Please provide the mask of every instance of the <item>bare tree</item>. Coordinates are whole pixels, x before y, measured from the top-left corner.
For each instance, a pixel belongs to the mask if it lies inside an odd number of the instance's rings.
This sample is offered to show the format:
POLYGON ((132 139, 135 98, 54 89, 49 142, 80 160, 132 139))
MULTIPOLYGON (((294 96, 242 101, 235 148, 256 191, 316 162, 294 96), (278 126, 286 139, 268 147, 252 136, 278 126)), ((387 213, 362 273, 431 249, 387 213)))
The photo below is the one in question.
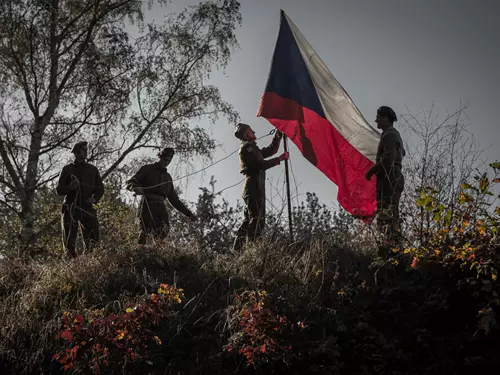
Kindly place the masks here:
MULTIPOLYGON (((169 17, 160 25, 144 23, 141 0, 7 0, 0 3, 0 153, 3 166, 0 170, 0 205, 16 214, 22 223, 21 241, 28 243, 34 239, 36 219, 33 209, 37 190, 54 180, 61 165, 61 152, 66 151, 75 140, 83 137, 92 144, 90 158, 104 169, 103 178, 117 171, 127 157, 142 148, 168 144, 182 149, 186 155, 210 155, 216 145, 202 126, 192 126, 192 119, 207 116, 212 122, 221 114, 236 122, 237 115, 230 105, 223 101, 217 88, 205 84, 214 67, 225 67, 229 61, 232 48, 237 45, 234 30, 241 19, 237 0, 208 0, 169 17)), ((157 0, 162 5, 167 5, 168 0, 157 0)))
POLYGON ((466 113, 467 105, 460 104, 457 111, 442 116, 436 112, 433 105, 430 110, 415 115, 407 114, 401 115, 402 128, 408 140, 407 149, 407 155, 404 160, 405 180, 405 193, 401 205, 408 229, 420 241, 425 241, 428 231, 432 225, 432 213, 416 207, 415 202, 423 189, 431 189, 437 192, 438 199, 446 205, 451 208, 457 200, 461 184, 470 182, 474 175, 474 171, 483 166, 485 162, 482 157, 485 150, 482 150, 468 126, 468 119, 466 113))

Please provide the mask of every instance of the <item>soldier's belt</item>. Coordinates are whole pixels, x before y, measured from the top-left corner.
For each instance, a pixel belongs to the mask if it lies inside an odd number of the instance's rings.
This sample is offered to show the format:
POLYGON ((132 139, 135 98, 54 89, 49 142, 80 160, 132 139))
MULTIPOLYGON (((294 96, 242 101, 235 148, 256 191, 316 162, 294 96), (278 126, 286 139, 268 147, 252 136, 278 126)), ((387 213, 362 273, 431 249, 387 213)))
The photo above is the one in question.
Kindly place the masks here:
POLYGON ((144 197, 149 200, 160 201, 162 201, 161 202, 165 200, 165 196, 164 198, 162 195, 147 193, 149 194, 145 194, 144 197))

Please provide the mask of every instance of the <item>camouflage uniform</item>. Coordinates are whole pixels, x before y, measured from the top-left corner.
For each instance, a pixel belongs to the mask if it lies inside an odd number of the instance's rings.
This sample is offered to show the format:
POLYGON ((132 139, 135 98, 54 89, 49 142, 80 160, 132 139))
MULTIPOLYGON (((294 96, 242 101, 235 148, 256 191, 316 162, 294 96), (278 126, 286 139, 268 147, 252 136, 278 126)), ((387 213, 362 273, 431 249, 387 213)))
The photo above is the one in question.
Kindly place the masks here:
POLYGON ((127 181, 127 188, 132 191, 138 187, 143 188, 144 194, 141 200, 138 215, 140 219, 140 227, 139 244, 145 244, 148 233, 152 233, 156 239, 165 238, 168 234, 170 229, 169 216, 164 201, 167 198, 174 208, 189 217, 194 216, 191 212, 180 200, 174 188, 172 178, 165 168, 157 162, 152 164, 148 164, 141 167, 133 177, 127 181))
POLYGON ((376 161, 381 167, 376 174, 377 178, 376 183, 376 192, 378 220, 381 225, 389 224, 393 230, 399 230, 399 203, 401 195, 404 189, 404 178, 402 172, 402 160, 405 155, 405 152, 400 134, 394 127, 390 127, 382 132, 381 139, 377 150, 376 161))
MULTIPOLYGON (((84 242, 87 250, 95 244, 99 242, 99 223, 96 209, 88 202, 89 198, 94 198, 97 204, 104 194, 104 186, 100 175, 98 169, 94 166, 85 162, 76 162, 76 161, 63 167, 59 177, 56 193, 60 196, 65 196, 62 207, 61 217, 63 241, 64 248, 69 256, 76 257, 75 246, 79 223, 81 225, 84 242), (78 189, 70 190, 68 186, 75 176, 80 182, 78 189)), ((74 149, 81 143, 75 145, 74 149)))
POLYGON ((261 235, 265 225, 265 205, 266 201, 265 192, 265 170, 280 164, 280 160, 278 157, 267 160, 264 159, 277 153, 280 144, 281 134, 277 133, 269 146, 261 149, 258 147, 255 141, 242 141, 239 152, 240 166, 240 172, 246 176, 244 184, 242 197, 245 203, 244 216, 244 220, 237 232, 236 238, 234 243, 233 250, 240 250, 246 240, 252 241, 256 239, 261 235))

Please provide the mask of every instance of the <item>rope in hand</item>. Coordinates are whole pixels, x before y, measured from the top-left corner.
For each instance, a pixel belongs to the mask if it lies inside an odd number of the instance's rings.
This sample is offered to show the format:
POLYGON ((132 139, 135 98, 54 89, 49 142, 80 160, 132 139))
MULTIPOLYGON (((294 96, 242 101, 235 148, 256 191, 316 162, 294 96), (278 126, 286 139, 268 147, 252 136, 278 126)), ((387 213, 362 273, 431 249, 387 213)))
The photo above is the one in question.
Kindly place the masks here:
MULTIPOLYGON (((188 174, 177 178, 172 180, 172 182, 178 181, 204 171, 221 162, 227 159, 239 151, 239 148, 238 148, 232 152, 228 155, 216 161, 201 169, 188 174)), ((162 183, 146 187, 142 187, 143 190, 151 189, 157 187, 164 185, 171 182, 162 182, 162 183)), ((276 129, 272 129, 269 133, 262 136, 255 140, 259 140, 274 134, 276 131, 276 129)), ((238 184, 242 182, 243 180, 238 183, 238 184)), ((234 185, 230 187, 237 186, 235 185, 234 185)))

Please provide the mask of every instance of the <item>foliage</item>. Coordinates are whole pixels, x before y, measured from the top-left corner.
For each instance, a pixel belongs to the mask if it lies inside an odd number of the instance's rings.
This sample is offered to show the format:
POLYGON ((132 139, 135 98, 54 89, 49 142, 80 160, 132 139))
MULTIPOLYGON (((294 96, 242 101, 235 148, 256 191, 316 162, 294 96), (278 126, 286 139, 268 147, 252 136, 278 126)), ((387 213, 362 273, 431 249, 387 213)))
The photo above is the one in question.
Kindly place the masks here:
POLYGON ((63 312, 63 329, 57 336, 66 342, 66 348, 53 356, 53 360, 56 360, 63 365, 64 370, 75 369, 96 374, 100 374, 103 367, 108 367, 111 363, 115 366, 119 366, 125 369, 128 363, 138 360, 148 358, 149 346, 154 343, 161 345, 161 340, 156 334, 153 328, 163 320, 168 318, 171 313, 170 309, 173 304, 180 303, 183 296, 182 290, 166 284, 161 284, 157 292, 126 308, 122 314, 116 315, 112 313, 104 317, 99 317, 103 311, 95 310, 86 310, 83 316, 76 312, 63 312))
MULTIPOLYGON (((399 374, 482 373, 498 367, 498 282, 495 277, 498 269, 498 213, 493 192, 498 183, 498 163, 492 163, 493 176, 478 175, 475 184, 463 185, 457 202, 442 201, 436 191, 421 189, 418 204, 433 220, 425 239, 407 237, 405 246, 393 250, 392 258, 384 260, 376 256, 376 242, 370 239, 370 232, 342 213, 331 212, 310 193, 308 201, 297 209, 297 243, 290 244, 270 229, 261 242, 249 245, 238 255, 215 247, 230 244, 234 234, 218 225, 188 227, 180 218, 173 221, 172 239, 139 249, 135 244, 136 227, 130 225, 135 210, 119 198, 118 187, 110 186, 100 208, 106 233, 100 248, 67 262, 51 257, 33 261, 10 258, 0 268, 0 367, 7 373, 48 373, 54 353, 76 372, 94 361, 102 372, 143 371, 145 365, 149 373, 230 374, 234 372, 264 374, 313 373, 399 374), (171 296, 157 294, 158 279, 169 283, 163 290, 179 284, 186 292, 186 301, 179 310, 174 288, 171 296), (95 357, 89 342, 99 341, 106 356, 95 357), (164 309, 156 310, 150 293, 158 300, 171 298, 164 309), (202 228, 211 241, 199 241, 203 237, 192 228, 202 228), (138 336, 142 341, 132 342, 138 336)), ((218 201, 213 187, 202 191, 196 206, 201 214, 205 208, 212 222, 237 223, 239 212, 218 201)), ((271 214, 275 223, 285 229, 287 224, 271 214)))
MULTIPOLYGON (((492 309, 500 306, 499 294, 500 290, 497 279, 500 271, 500 242, 498 234, 500 227, 500 207, 496 206, 493 191, 494 185, 499 182, 500 168, 499 163, 492 163, 493 176, 489 177, 486 172, 474 177, 475 185, 462 183, 456 202, 444 203, 438 199, 438 191, 431 189, 423 189, 416 204, 432 215, 432 225, 430 225, 424 241, 420 246, 403 249, 403 253, 414 258, 410 266, 416 269, 420 264, 430 263, 437 264, 445 270, 453 271, 457 268, 463 271, 457 282, 462 287, 473 288, 469 292, 475 297, 481 299, 484 305, 479 312, 480 322, 479 327, 487 331, 496 324, 492 314, 492 309)), ((400 252, 398 248, 393 252, 400 252)))
MULTIPOLYGON (((234 332, 229 339, 229 343, 223 349, 229 352, 236 349, 244 357, 249 365, 256 365, 270 361, 286 361, 290 356, 292 348, 284 343, 283 336, 290 333, 293 328, 293 324, 288 321, 286 317, 275 312, 268 306, 269 302, 266 290, 244 292, 234 296, 236 303, 231 309, 236 311, 232 323, 234 332)), ((303 327, 303 323, 299 322, 299 326, 303 327)))

